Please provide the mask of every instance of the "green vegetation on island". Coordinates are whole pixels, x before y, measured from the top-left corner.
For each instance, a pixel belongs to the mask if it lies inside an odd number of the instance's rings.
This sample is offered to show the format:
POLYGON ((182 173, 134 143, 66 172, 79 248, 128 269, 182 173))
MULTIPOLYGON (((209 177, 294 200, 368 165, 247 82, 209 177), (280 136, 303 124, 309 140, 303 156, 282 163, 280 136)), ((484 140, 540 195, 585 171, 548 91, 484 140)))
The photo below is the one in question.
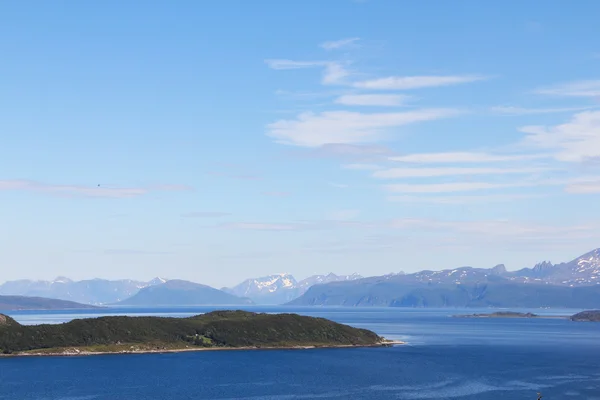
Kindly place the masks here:
POLYGON ((587 311, 584 311, 576 314, 570 317, 571 321, 586 322, 600 322, 600 310, 591 310, 587 311))
POLYGON ((38 297, 16 296, 8 296, 0 295, 0 310, 10 311, 11 310, 48 310, 71 309, 87 309, 98 308, 91 305, 77 303, 70 301, 38 297))
POLYGON ((362 346, 379 346, 391 343, 369 330, 355 328, 325 319, 289 314, 266 314, 241 311, 217 311, 187 318, 147 317, 116 316, 74 320, 65 324, 22 326, 12 318, 0 314, 0 354, 75 354, 121 352, 179 351, 206 349, 331 347, 362 346))

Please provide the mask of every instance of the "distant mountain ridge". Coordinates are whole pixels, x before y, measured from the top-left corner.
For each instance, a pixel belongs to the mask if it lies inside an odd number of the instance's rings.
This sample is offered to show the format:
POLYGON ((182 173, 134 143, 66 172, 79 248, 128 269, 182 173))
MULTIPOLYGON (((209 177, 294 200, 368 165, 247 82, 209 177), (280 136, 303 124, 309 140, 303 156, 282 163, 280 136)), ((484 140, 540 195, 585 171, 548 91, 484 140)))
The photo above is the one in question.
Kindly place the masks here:
POLYGON ((300 281, 297 281, 291 274, 285 273, 281 273, 262 277, 248 279, 232 288, 223 288, 222 290, 240 297, 247 297, 258 304, 283 304, 292 300, 302 295, 313 285, 333 282, 357 280, 363 277, 357 274, 339 276, 332 273, 325 275, 314 275, 300 281))
POLYGON ((85 309, 96 308, 96 307, 89 305, 77 303, 69 301, 37 297, 13 296, 4 296, 0 295, 0 310, 4 311, 21 310, 53 310, 76 309, 85 309))
POLYGON ((63 277, 58 277, 52 281, 34 280, 24 280, 8 281, 0 286, 0 295, 6 295, 36 297, 42 297, 76 302, 86 304, 98 305, 114 303, 128 298, 137 293, 140 289, 164 283, 168 280, 161 278, 155 278, 149 282, 145 282, 132 280, 117 280, 95 279, 76 281, 63 277))
POLYGON ((389 306, 404 307, 559 307, 582 308, 596 307, 600 302, 600 249, 596 249, 569 262, 554 265, 549 262, 540 263, 533 267, 510 272, 502 264, 490 269, 467 267, 437 271, 421 271, 416 273, 400 275, 393 274, 347 282, 335 282, 311 287, 305 294, 288 303, 294 305, 389 306))
POLYGON ((135 295, 125 300, 116 303, 116 305, 139 306, 158 306, 213 305, 245 305, 252 304, 251 300, 233 295, 217 289, 204 285, 182 280, 170 280, 164 283, 147 287, 142 289, 135 295))

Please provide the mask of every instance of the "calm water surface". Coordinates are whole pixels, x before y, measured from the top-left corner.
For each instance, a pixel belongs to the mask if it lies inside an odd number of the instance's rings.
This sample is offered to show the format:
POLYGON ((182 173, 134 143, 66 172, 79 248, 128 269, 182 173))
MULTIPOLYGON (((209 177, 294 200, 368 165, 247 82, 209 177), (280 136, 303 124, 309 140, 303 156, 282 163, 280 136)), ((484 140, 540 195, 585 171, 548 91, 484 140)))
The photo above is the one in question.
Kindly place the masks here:
MULTIPOLYGON (((536 392, 541 391, 546 399, 600 399, 600 323, 578 323, 557 319, 450 319, 451 314, 480 312, 482 310, 440 310, 248 307, 251 311, 272 312, 286 311, 329 318, 336 321, 370 329, 387 338, 405 340, 410 345, 376 349, 341 349, 208 352, 174 354, 116 355, 66 358, 60 357, 0 359, 0 399, 45 400, 85 400, 272 399, 276 400, 305 399, 536 399, 536 392)), ((11 312, 11 316, 23 324, 58 323, 72 319, 107 314, 188 316, 211 310, 207 307, 189 308, 129 308, 98 310, 84 314, 72 312, 11 312)), ((573 314, 574 310, 536 310, 537 314, 560 315, 573 314)))

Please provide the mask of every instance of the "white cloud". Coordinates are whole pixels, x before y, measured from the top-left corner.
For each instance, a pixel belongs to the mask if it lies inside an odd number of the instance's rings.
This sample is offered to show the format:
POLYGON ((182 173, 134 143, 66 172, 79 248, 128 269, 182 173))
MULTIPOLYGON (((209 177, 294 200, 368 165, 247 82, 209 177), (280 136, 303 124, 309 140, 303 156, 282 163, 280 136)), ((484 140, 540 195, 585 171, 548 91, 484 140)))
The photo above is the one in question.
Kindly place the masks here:
POLYGON ((198 212, 191 212, 183 214, 182 213, 182 217, 187 218, 217 218, 222 217, 229 216, 232 214, 225 212, 205 211, 202 211, 198 212))
POLYGON ((545 149, 552 149, 556 151, 555 158, 560 161, 569 162, 585 162, 591 160, 597 160, 600 156, 600 111, 589 111, 574 115, 570 122, 564 124, 551 127, 535 126, 527 126, 520 129, 523 132, 528 134, 524 140, 524 144, 530 145, 545 149))
POLYGON ((43 193, 64 197, 110 198, 130 198, 142 196, 148 194, 153 191, 173 191, 190 190, 191 187, 183 185, 160 185, 145 187, 120 187, 108 185, 103 185, 97 186, 48 184, 39 182, 23 180, 0 180, 0 191, 4 190, 9 191, 27 191, 43 193))
POLYGON ((344 169, 355 170, 378 170, 382 168, 381 166, 373 164, 364 164, 357 163, 353 164, 346 164, 342 165, 343 170, 344 169))
POLYGON ((275 139, 279 143, 307 147, 317 147, 332 143, 341 144, 359 144, 377 141, 384 138, 386 129, 417 122, 440 119, 458 115, 460 111, 452 109, 422 109, 414 111, 393 113, 363 113, 343 111, 333 111, 318 113, 307 112, 299 115, 293 120, 280 120, 268 125, 267 135, 275 139))
POLYGON ((391 161, 411 163, 475 163, 498 162, 529 160, 545 158, 551 157, 546 154, 495 154, 480 152, 445 152, 443 153, 420 153, 401 156, 395 156, 387 158, 391 161))
POLYGON ((342 48, 350 46, 354 44, 359 40, 361 39, 356 37, 355 38, 351 38, 343 39, 335 41, 326 41, 319 46, 326 50, 333 50, 342 48))
POLYGON ((574 183, 570 184, 565 187, 565 192, 569 193, 578 194, 596 194, 596 193, 600 194, 600 179, 596 180, 598 181, 592 182, 588 182, 574 183))
POLYGON ((231 224, 227 224, 221 225, 221 227, 229 229, 251 230, 274 231, 291 231, 298 230, 302 229, 304 224, 292 223, 275 223, 277 224, 269 223, 233 223, 231 224))
POLYGON ((538 88, 535 92, 539 94, 560 96, 577 97, 600 97, 600 80, 585 80, 583 81, 578 81, 561 84, 544 88, 538 88))
POLYGON ((537 186, 548 185, 558 185, 562 183, 558 181, 519 181, 521 182, 501 183, 479 182, 459 182, 445 183, 423 184, 408 184, 400 183, 383 185, 384 189, 390 192, 401 193, 441 193, 464 192, 468 192, 482 190, 537 186))
POLYGON ((339 84, 343 82, 344 78, 348 77, 350 74, 340 63, 328 61, 298 61, 283 59, 269 59, 265 61, 271 69, 280 70, 290 70, 320 67, 324 69, 322 79, 322 83, 326 85, 339 84))
POLYGON ((343 83, 344 79, 350 75, 349 71, 347 71, 340 63, 331 62, 326 65, 324 73, 322 79, 322 84, 327 85, 339 84, 343 83))
POLYGON ((508 167, 504 168, 482 167, 471 168, 465 167, 443 167, 441 168, 393 168, 377 171, 373 173, 373 177, 381 179, 407 178, 430 177, 454 176, 467 175, 492 175, 515 174, 531 174, 549 171, 547 168, 529 167, 508 167))
POLYGON ((386 200, 393 202, 397 202, 423 204, 437 204, 460 205, 477 203, 506 202, 541 197, 541 194, 496 194, 492 195, 479 195, 457 196, 414 196, 410 195, 388 196, 386 200))
POLYGON ((479 81, 487 79, 486 77, 477 75, 466 75, 462 76, 404 76, 406 77, 395 76, 363 81, 354 83, 355 87, 367 89, 390 90, 403 90, 454 85, 459 84, 479 81))
POLYGON ((307 68, 322 67, 327 65, 327 62, 323 61, 298 61, 283 59, 269 59, 265 61, 271 69, 280 70, 300 69, 307 68))
POLYGON ((542 114, 570 112, 587 110, 597 108, 592 106, 578 107, 551 108, 542 108, 538 109, 504 106, 500 106, 496 107, 492 107, 490 111, 500 114, 510 116, 542 114))
POLYGON ((343 95, 335 99, 335 103, 344 105, 363 106, 401 106, 405 104, 406 100, 411 98, 411 96, 403 95, 372 94, 363 94, 361 95, 343 95))
POLYGON ((328 215, 327 219, 331 220, 342 221, 346 221, 351 220, 355 218, 359 215, 359 210, 355 210, 351 209, 352 210, 339 210, 332 212, 328 215))

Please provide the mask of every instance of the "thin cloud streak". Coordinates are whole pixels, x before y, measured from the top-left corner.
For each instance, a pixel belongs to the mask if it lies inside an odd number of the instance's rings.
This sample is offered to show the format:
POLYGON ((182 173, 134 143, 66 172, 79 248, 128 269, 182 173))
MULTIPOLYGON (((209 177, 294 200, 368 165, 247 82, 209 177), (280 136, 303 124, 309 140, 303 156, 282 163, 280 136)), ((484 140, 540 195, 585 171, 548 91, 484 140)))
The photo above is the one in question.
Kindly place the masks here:
POLYGON ((320 48, 321 47, 326 50, 336 50, 342 48, 349 47, 353 45, 358 41, 361 39, 357 37, 353 37, 355 38, 350 38, 333 41, 327 41, 320 44, 320 48))
POLYGON ((345 69, 343 65, 338 62, 326 61, 298 61, 283 59, 269 59, 264 61, 271 69, 278 70, 293 70, 319 67, 324 69, 322 77, 322 84, 327 85, 341 84, 346 77, 350 76, 350 72, 345 69))
POLYGON ((392 76, 384 78, 355 82, 352 86, 363 89, 386 90, 405 90, 455 85, 480 81, 488 79, 487 77, 479 75, 463 75, 461 76, 392 76))
POLYGON ((453 117, 462 113, 459 109, 421 109, 412 111, 392 113, 364 113, 344 111, 330 111, 319 113, 308 112, 300 114, 295 119, 279 120, 267 125, 267 135, 274 138, 276 142, 283 144, 306 147, 318 147, 329 144, 362 144, 382 140, 385 136, 385 129, 421 122, 453 117))
POLYGON ((600 97, 600 80, 584 80, 582 81, 575 81, 539 89, 535 90, 535 93, 543 95, 574 97, 600 97))
POLYGON ((599 107, 597 106, 567 107, 561 108, 527 108, 504 106, 500 106, 496 107, 492 107, 491 111, 495 113, 500 114, 507 116, 513 116, 528 115, 541 114, 560 113, 581 111, 593 109, 599 107))
POLYGON ((424 184, 389 184, 382 187, 387 191, 397 193, 441 193, 464 192, 469 192, 483 190, 541 186, 550 186, 562 184, 562 182, 549 180, 547 181, 526 181, 506 183, 474 182, 458 182, 446 183, 424 184))
POLYGON ((496 195, 480 195, 458 196, 412 196, 408 195, 392 196, 388 196, 386 199, 391 202, 395 202, 421 204, 452 205, 477 204, 475 203, 487 204, 491 202, 508 202, 527 199, 545 197, 540 194, 498 194, 496 195))
POLYGON ((180 215, 184 218, 216 218, 228 216, 233 215, 230 213, 225 212, 207 211, 200 211, 196 212, 191 212, 180 215))
POLYGON ((99 186, 73 185, 49 184, 40 182, 25 180, 0 180, 0 191, 27 191, 48 194, 63 197, 105 198, 111 198, 115 199, 124 198, 134 198, 146 195, 152 192, 165 191, 183 191, 192 190, 192 187, 184 185, 157 185, 145 187, 120 187, 104 185, 99 186))
POLYGON ((396 95, 378 94, 350 94, 346 95, 343 95, 335 99, 334 103, 338 104, 356 106, 379 106, 394 107, 406 105, 407 100, 411 98, 411 96, 394 94, 396 95))
POLYGON ((496 154, 480 152, 447 152, 443 153, 420 153, 389 157, 388 160, 397 162, 414 163, 473 163, 502 162, 541 159, 553 157, 551 154, 496 154))
POLYGON ((373 177, 380 179, 409 178, 430 177, 456 176, 465 175, 493 175, 516 174, 532 174, 546 172, 552 170, 549 168, 526 167, 520 168, 513 168, 509 167, 503 168, 484 168, 448 167, 446 168, 393 168, 374 172, 373 177))

